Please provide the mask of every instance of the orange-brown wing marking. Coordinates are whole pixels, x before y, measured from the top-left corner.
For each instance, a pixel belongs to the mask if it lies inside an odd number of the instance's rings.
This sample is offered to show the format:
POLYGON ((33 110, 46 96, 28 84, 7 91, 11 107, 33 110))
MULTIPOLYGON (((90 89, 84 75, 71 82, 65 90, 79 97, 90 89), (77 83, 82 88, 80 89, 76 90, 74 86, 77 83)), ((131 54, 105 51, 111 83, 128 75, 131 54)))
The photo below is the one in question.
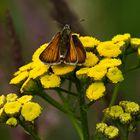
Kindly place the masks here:
POLYGON ((70 36, 70 41, 66 55, 64 59, 64 63, 69 64, 76 64, 77 62, 77 55, 76 51, 72 37, 72 33, 70 36))
POLYGON ((84 63, 86 58, 86 52, 84 48, 84 47, 81 42, 76 35, 72 35, 72 37, 74 44, 77 54, 77 56, 78 62, 76 63, 80 64, 84 63))
POLYGON ((59 45, 61 37, 60 32, 58 32, 53 38, 52 40, 48 45, 45 50, 41 53, 39 57, 42 62, 49 64, 56 64, 60 62, 60 50, 59 45))

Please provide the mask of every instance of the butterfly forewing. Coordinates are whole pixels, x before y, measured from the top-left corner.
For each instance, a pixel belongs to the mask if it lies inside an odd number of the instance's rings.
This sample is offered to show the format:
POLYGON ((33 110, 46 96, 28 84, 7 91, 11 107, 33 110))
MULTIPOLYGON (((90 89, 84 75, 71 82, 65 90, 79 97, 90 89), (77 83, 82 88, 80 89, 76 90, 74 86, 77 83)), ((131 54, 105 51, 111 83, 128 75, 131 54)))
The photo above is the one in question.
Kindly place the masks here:
POLYGON ((60 49, 59 45, 61 37, 61 35, 59 31, 54 37, 51 42, 50 42, 45 50, 41 53, 39 57, 41 61, 47 64, 53 64, 51 65, 61 63, 60 60, 60 49))
POLYGON ((74 45, 74 43, 72 37, 72 33, 70 36, 70 42, 68 47, 67 45, 68 49, 64 59, 64 63, 69 64, 73 64, 71 65, 76 64, 77 64, 77 59, 78 61, 77 56, 77 54, 76 49, 74 45))
POLYGON ((73 42, 77 53, 77 58, 78 62, 76 63, 80 64, 84 63, 86 58, 86 52, 84 48, 84 47, 79 39, 76 35, 72 35, 73 42))

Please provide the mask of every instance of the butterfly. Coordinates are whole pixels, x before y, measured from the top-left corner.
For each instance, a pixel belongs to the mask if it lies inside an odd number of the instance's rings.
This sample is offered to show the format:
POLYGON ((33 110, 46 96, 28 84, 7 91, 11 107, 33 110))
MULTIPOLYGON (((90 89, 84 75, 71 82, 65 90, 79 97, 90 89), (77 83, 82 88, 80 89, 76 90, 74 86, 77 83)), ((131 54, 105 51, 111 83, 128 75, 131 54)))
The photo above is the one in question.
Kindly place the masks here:
POLYGON ((66 64, 72 65, 83 64, 85 62, 86 56, 86 52, 83 45, 82 44, 77 35, 73 34, 71 30, 69 25, 67 24, 66 24, 61 32, 58 32, 52 39, 48 45, 41 54, 40 53, 39 59, 43 62, 50 65, 55 65, 63 63, 66 64))

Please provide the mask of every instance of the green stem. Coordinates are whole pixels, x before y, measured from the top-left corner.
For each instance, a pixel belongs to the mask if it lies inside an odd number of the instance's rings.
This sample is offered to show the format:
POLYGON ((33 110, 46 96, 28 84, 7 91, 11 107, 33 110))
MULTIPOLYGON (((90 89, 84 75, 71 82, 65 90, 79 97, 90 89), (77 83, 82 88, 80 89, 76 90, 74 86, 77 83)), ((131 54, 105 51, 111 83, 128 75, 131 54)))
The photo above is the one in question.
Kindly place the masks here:
MULTIPOLYGON (((76 118, 75 120, 75 117, 70 114, 67 114, 71 121, 74 127, 78 133, 80 138, 80 140, 83 140, 83 136, 81 128, 80 123, 76 118)), ((64 103, 65 107, 67 107, 67 109, 71 109, 70 108, 67 101, 63 96, 60 90, 57 90, 57 92, 60 97, 64 103)))
POLYGON ((54 89, 59 90, 71 95, 76 96, 77 96, 77 94, 73 92, 69 91, 59 87, 58 87, 54 89))
POLYGON ((117 84, 116 84, 114 89, 113 92, 113 93, 110 104, 109 103, 109 107, 110 107, 115 104, 116 98, 117 100, 118 92, 120 87, 120 83, 119 83, 117 84))
POLYGON ((79 97, 80 112, 81 121, 83 136, 84 140, 89 140, 89 136, 88 123, 87 114, 87 110, 85 110, 84 106, 86 105, 85 98, 85 91, 84 86, 86 85, 82 84, 82 86, 79 80, 76 82, 76 85, 79 97))
POLYGON ((126 127, 120 127, 122 128, 118 127, 120 128, 120 132, 121 140, 128 140, 128 136, 129 134, 128 130, 128 126, 124 126, 126 127))
POLYGON ((136 65, 138 66, 134 66, 125 71, 125 74, 132 71, 137 69, 140 68, 140 65, 136 65))
POLYGON ((33 130, 32 126, 29 127, 29 126, 19 119, 19 121, 18 119, 19 123, 23 129, 27 132, 28 132, 28 134, 32 136, 34 139, 35 140, 41 140, 37 133, 35 133, 37 132, 33 130))

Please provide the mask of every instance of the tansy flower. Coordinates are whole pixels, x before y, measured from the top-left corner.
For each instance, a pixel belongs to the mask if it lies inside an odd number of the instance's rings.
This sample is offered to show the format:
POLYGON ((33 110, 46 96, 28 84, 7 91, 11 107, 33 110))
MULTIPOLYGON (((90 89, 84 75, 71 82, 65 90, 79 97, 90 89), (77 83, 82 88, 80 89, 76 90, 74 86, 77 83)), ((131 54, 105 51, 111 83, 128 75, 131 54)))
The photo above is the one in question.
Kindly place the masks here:
POLYGON ((20 75, 18 75, 12 79, 11 78, 10 84, 18 84, 23 81, 29 76, 29 72, 28 71, 24 71, 20 73, 18 74, 20 75))
POLYGON ((118 45, 115 44, 111 41, 108 41, 100 43, 97 47, 97 50, 100 56, 109 57, 116 57, 120 54, 121 54, 120 46, 119 48, 118 45))
POLYGON ((51 67, 54 73, 54 74, 59 75, 64 75, 69 73, 73 71, 76 67, 77 66, 67 65, 62 64, 60 65, 55 65, 51 67))
POLYGON ((39 104, 37 103, 32 102, 29 102, 25 103, 22 107, 21 114, 24 118, 26 121, 32 121, 36 119, 38 116, 39 118, 39 116, 41 113, 41 108, 39 104))
POLYGON ((104 133, 104 130, 108 127, 106 123, 97 123, 96 126, 96 130, 99 132, 104 133))
POLYGON ((109 68, 107 73, 106 76, 113 82, 111 83, 116 83, 120 82, 124 80, 122 73, 117 67, 111 67, 113 68, 109 68))
POLYGON ((104 110, 105 116, 108 118, 115 119, 119 118, 119 117, 123 112, 124 114, 123 108, 121 106, 117 105, 116 105, 114 106, 113 106, 104 110))
POLYGON ((105 88, 104 84, 101 82, 94 82, 96 83, 92 83, 91 86, 90 84, 86 91, 86 95, 87 97, 90 101, 99 99, 100 98, 103 96, 104 96, 105 88))
POLYGON ((52 75, 47 75, 43 76, 40 78, 41 84, 42 84, 44 88, 50 88, 59 87, 60 85, 61 80, 60 77, 54 74, 50 74, 52 75))
POLYGON ((90 77, 95 79, 93 80, 100 80, 106 75, 107 71, 106 67, 104 67, 100 65, 96 64, 98 65, 93 66, 95 67, 89 68, 88 75, 90 77))
POLYGON ((13 101, 15 102, 9 102, 4 105, 4 110, 6 114, 11 116, 15 115, 19 113, 21 108, 21 104, 17 101, 13 101))
POLYGON ((95 65, 95 63, 96 65, 99 60, 97 56, 91 52, 86 52, 86 57, 87 57, 84 64, 83 65, 87 67, 90 67, 95 65))
POLYGON ((4 105, 6 101, 6 97, 3 95, 1 95, 0 98, 0 108, 4 106, 2 105, 4 105))
POLYGON ((4 110, 4 108, 1 108, 0 111, 0 118, 3 114, 4 110))
POLYGON ((7 95, 6 98, 7 102, 12 102, 17 100, 18 96, 16 94, 12 93, 11 93, 7 95))
POLYGON ((99 44, 101 42, 95 38, 87 36, 80 36, 79 38, 85 48, 93 48, 99 44))
POLYGON ((112 38, 112 41, 115 43, 122 41, 123 41, 128 43, 130 39, 131 35, 129 33, 125 33, 125 34, 122 35, 122 34, 117 35, 112 38))
POLYGON ((116 45, 120 48, 118 49, 122 50, 126 47, 126 43, 123 41, 119 41, 121 42, 117 42, 116 45))
POLYGON ((6 124, 13 127, 17 126, 18 122, 16 118, 12 117, 10 118, 6 121, 6 124))
POLYGON ((38 63, 40 62, 34 62, 33 66, 34 65, 36 66, 32 68, 34 69, 30 70, 29 77, 34 79, 41 76, 46 73, 47 73, 47 72, 49 68, 49 66, 42 63, 43 62, 38 63))
POLYGON ((132 119, 131 115, 129 114, 131 113, 122 113, 121 115, 120 113, 119 119, 122 124, 128 124, 132 119))
POLYGON ((19 102, 22 104, 24 104, 32 100, 33 96, 29 95, 25 95, 21 97, 18 99, 18 103, 19 102))
POLYGON ((112 139, 118 136, 119 132, 119 129, 117 127, 113 126, 110 126, 106 127, 106 128, 104 132, 105 135, 110 139, 112 139))
POLYGON ((138 54, 140 57, 140 47, 138 47, 138 54))
POLYGON ((22 67, 19 68, 19 72, 20 70, 21 72, 30 70, 32 68, 32 64, 34 63, 31 62, 27 64, 22 66, 22 67))
POLYGON ((108 68, 118 66, 122 64, 121 60, 120 59, 110 58, 106 58, 102 59, 99 63, 100 66, 101 64, 103 68, 104 67, 108 68))
POLYGON ((140 38, 131 38, 130 43, 133 48, 137 48, 140 47, 140 38))
POLYGON ((90 68, 82 68, 77 71, 76 72, 76 76, 79 78, 85 78, 85 75, 86 77, 88 73, 90 68))

